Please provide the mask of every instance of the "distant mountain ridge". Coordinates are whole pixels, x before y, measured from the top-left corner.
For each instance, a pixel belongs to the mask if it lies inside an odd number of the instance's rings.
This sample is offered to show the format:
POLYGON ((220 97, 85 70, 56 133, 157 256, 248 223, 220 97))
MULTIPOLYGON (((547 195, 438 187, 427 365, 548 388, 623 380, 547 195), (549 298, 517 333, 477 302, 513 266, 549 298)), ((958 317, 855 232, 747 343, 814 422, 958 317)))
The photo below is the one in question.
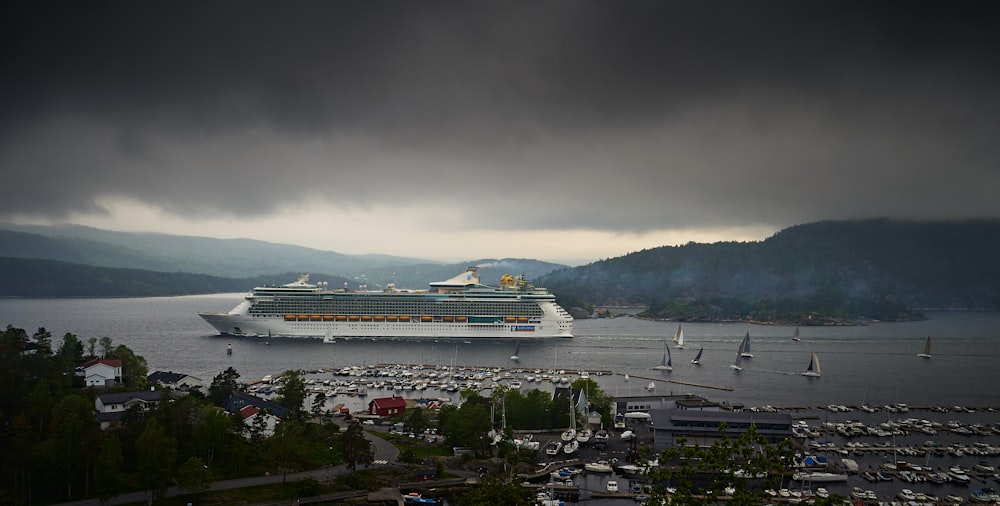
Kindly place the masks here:
POLYGON ((700 244, 654 248, 546 275, 538 281, 555 292, 563 304, 588 307, 628 305, 648 306, 645 316, 681 320, 740 320, 821 324, 859 319, 893 320, 918 318, 915 308, 1000 309, 1000 262, 995 261, 1000 247, 1000 221, 911 222, 875 219, 852 221, 828 221, 792 226, 760 242, 700 244))
POLYGON ((261 284, 282 284, 294 281, 301 274, 311 273, 311 281, 328 281, 331 286, 381 288, 391 283, 400 288, 426 288, 430 282, 448 279, 462 272, 469 266, 478 266, 483 283, 497 284, 502 274, 524 274, 529 280, 565 266, 529 259, 477 259, 458 264, 377 254, 353 255, 246 239, 225 239, 157 234, 115 232, 73 225, 47 227, 0 225, 0 280, 8 284, 0 288, 0 296, 141 296, 246 291, 261 284), (59 283, 38 283, 43 279, 48 279, 54 271, 58 273, 59 283), (166 274, 176 274, 174 281, 166 274))
POLYGON ((272 273, 293 271, 340 272, 347 277, 374 267, 385 266, 436 263, 430 260, 382 255, 347 255, 335 252, 248 239, 223 239, 150 233, 117 232, 76 225, 36 226, 6 225, 0 223, 0 257, 50 259, 103 267, 131 268, 173 272, 184 272, 229 277, 246 277, 272 273))

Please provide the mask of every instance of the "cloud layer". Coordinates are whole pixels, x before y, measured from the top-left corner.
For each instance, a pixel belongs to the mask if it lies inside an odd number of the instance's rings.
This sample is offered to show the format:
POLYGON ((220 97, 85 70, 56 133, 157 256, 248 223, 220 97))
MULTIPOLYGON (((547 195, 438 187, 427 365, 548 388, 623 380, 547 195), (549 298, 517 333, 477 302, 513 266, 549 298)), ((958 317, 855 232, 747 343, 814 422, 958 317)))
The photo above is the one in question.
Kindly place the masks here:
POLYGON ((394 218, 403 225, 511 231, 590 230, 634 233, 707 227, 777 227, 814 220, 858 217, 949 218, 1000 216, 996 188, 1000 188, 1000 81, 994 48, 1000 46, 998 5, 986 2, 375 2, 260 2, 107 2, 23 3, 4 7, 0 128, 0 218, 39 217, 57 220, 80 214, 114 213, 108 201, 129 200, 192 222, 208 216, 250 220, 319 207, 392 216, 393 209, 409 211, 394 218))

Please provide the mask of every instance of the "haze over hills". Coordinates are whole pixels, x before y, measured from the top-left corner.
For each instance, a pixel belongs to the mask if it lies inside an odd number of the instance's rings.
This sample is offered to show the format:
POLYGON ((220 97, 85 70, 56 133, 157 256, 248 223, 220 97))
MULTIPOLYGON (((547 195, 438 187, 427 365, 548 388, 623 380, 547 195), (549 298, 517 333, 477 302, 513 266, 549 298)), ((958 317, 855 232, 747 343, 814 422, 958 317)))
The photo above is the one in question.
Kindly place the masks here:
POLYGON ((309 271, 313 281, 327 281, 333 286, 380 288, 391 282, 401 288, 425 288, 429 282, 449 279, 471 265, 479 266, 483 282, 494 285, 502 274, 521 274, 552 291, 566 309, 626 305, 648 307, 645 316, 683 320, 797 321, 811 325, 865 319, 890 320, 919 318, 920 308, 1000 309, 1000 264, 994 260, 1000 248, 1000 221, 914 222, 883 220, 818 222, 790 227, 763 241, 700 243, 654 248, 574 268, 528 259, 482 259, 458 264, 376 255, 355 256, 259 241, 112 232, 82 227, 32 227, 36 232, 0 230, 0 272, 0 296, 138 296, 243 291, 262 284, 284 284, 309 271))

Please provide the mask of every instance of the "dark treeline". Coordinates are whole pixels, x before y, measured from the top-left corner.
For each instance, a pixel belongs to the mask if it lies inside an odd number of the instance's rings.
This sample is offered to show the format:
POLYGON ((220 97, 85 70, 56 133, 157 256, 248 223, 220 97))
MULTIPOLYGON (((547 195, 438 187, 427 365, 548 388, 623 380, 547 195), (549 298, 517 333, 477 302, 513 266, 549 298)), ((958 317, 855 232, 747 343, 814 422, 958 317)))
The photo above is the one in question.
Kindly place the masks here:
POLYGON ((650 249, 576 268, 553 272, 538 281, 556 293, 562 305, 589 308, 607 305, 647 305, 646 316, 682 320, 735 320, 776 321, 821 324, 858 319, 894 320, 919 318, 919 308, 957 308, 1000 309, 1000 263, 995 261, 996 251, 1000 250, 1000 221, 935 222, 931 223, 868 220, 812 223, 788 228, 763 241, 695 244, 650 249))
MULTIPOLYGON (((82 342, 70 332, 56 343, 43 327, 30 336, 25 330, 8 326, 0 334, 0 360, 5 365, 0 384, 0 446, 6 450, 0 462, 0 504, 39 504, 95 497, 105 501, 125 491, 145 491, 150 501, 175 484, 194 493, 206 490, 211 480, 317 468, 351 460, 349 453, 344 451, 344 437, 329 417, 322 417, 325 423, 306 423, 309 413, 303 410, 304 382, 296 395, 287 395, 289 403, 297 405, 268 438, 260 427, 246 427, 241 418, 218 407, 232 391, 243 388, 233 368, 217 375, 207 393, 162 391, 158 406, 148 412, 129 408, 121 419, 102 431, 96 415, 95 400, 102 393, 149 391, 146 360, 107 337, 82 342), (122 360, 122 379, 114 386, 103 390, 84 386, 83 378, 74 373, 80 365, 94 358, 122 360)), ((291 382, 302 377, 286 372, 291 382)))

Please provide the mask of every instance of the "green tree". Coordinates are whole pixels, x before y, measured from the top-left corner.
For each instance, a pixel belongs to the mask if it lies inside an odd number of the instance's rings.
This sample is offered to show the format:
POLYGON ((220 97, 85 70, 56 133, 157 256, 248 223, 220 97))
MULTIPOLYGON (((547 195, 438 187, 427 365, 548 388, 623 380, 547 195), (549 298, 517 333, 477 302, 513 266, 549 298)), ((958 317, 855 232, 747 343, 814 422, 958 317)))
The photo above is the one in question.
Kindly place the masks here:
POLYGON ((533 493, 521 485, 521 481, 512 472, 503 474, 487 474, 478 485, 472 487, 457 499, 457 505, 462 506, 492 506, 498 504, 498 499, 502 497, 502 504, 510 506, 527 506, 535 504, 533 493))
POLYGON ((189 491, 193 494, 197 494, 208 490, 213 480, 213 476, 209 468, 201 458, 195 457, 190 457, 185 462, 178 470, 177 481, 179 488, 189 491))
POLYGON ((52 397, 48 383, 44 381, 38 381, 29 393, 29 412, 33 420, 37 421, 39 434, 43 432, 45 424, 54 407, 55 403, 52 397))
POLYGON ((281 396, 276 400, 282 405, 290 410, 289 417, 295 420, 304 420, 304 410, 303 406, 306 398, 306 388, 302 371, 298 370, 287 370, 281 376, 282 381, 281 396))
POLYGON ((278 424, 275 428, 274 434, 267 440, 268 453, 282 472, 284 482, 287 478, 287 472, 298 470, 298 464, 304 452, 303 446, 305 442, 305 431, 302 423, 295 420, 289 420, 278 424))
MULTIPOLYGON (((232 465, 235 458, 235 447, 243 445, 241 434, 233 434, 232 429, 234 422, 234 416, 207 404, 203 404, 200 409, 197 422, 192 430, 192 451, 195 456, 205 456, 205 461, 211 468, 217 459, 225 465, 232 465)), ((243 426, 242 420, 238 420, 239 426, 243 426)))
POLYGON ((58 353, 67 369, 71 369, 83 362, 83 344, 75 334, 67 333, 63 335, 63 340, 59 348, 58 353))
POLYGON ((106 504, 114 497, 120 494, 124 489, 125 482, 124 465, 124 458, 120 441, 117 435, 111 434, 102 445, 95 464, 95 480, 97 496, 101 504, 106 504))
POLYGON ((408 427, 415 433, 423 433, 425 429, 429 426, 429 422, 426 417, 422 408, 418 407, 410 410, 406 419, 405 424, 408 427))
POLYGON ((131 389, 144 389, 146 378, 148 374, 148 366, 145 358, 136 354, 123 343, 114 348, 107 358, 114 358, 122 360, 122 372, 123 376, 122 381, 125 387, 131 389))
POLYGON ((32 336, 32 338, 35 342, 37 349, 36 354, 44 356, 48 356, 52 354, 51 332, 47 331, 44 327, 39 327, 32 336))
POLYGON ((104 336, 99 339, 100 350, 101 352, 101 357, 107 358, 113 353, 114 347, 112 337, 104 336))
POLYGON ((215 406, 220 406, 229 398, 230 394, 234 391, 240 390, 240 381, 239 383, 240 374, 231 366, 224 371, 214 377, 208 391, 208 398, 215 406))
POLYGON ((323 415, 324 411, 325 404, 327 400, 327 395, 323 392, 319 392, 314 396, 311 407, 311 412, 314 417, 319 417, 323 415))
POLYGON ((96 352, 96 348, 98 340, 94 337, 90 337, 87 341, 87 356, 91 358, 95 357, 96 352))
POLYGON ((366 438, 364 431, 359 424, 350 424, 347 429, 343 434, 341 438, 342 453, 350 470, 355 471, 358 463, 370 462, 373 458, 373 451, 369 442, 366 438))
POLYGON ((67 498, 73 498, 73 485, 83 483, 86 469, 86 460, 89 450, 87 443, 90 439, 90 433, 99 430, 92 414, 92 403, 86 398, 80 395, 73 394, 63 398, 53 407, 51 419, 51 427, 54 456, 57 460, 55 465, 64 475, 67 494, 67 498))
POLYGON ((177 455, 176 442, 166 434, 164 430, 157 422, 155 418, 150 417, 142 434, 136 442, 137 473, 139 482, 146 494, 147 506, 151 506, 154 499, 163 497, 170 483, 177 455))

